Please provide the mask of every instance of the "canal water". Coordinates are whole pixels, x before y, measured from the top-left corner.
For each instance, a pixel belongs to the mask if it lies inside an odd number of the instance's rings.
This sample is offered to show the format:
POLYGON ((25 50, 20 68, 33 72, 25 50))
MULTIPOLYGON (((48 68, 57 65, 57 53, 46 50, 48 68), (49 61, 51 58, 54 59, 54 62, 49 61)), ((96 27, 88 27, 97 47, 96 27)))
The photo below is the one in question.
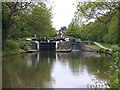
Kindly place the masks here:
POLYGON ((75 52, 65 53, 47 52, 43 52, 39 53, 29 53, 19 54, 11 56, 3 57, 2 64, 2 87, 5 88, 81 88, 100 87, 108 87, 106 84, 108 80, 108 76, 109 66, 111 58, 110 56, 106 56, 105 54, 99 54, 91 52, 75 52))

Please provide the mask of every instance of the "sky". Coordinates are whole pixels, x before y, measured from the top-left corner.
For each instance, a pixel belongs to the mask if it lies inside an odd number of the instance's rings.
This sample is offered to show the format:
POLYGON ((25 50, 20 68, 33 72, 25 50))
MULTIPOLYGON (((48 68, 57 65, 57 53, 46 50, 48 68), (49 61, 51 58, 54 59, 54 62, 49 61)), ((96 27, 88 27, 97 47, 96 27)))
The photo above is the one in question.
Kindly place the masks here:
POLYGON ((51 0, 53 6, 52 11, 53 17, 52 22, 53 20, 53 27, 54 27, 58 30, 63 26, 68 26, 72 20, 73 16, 74 18, 74 13, 76 9, 74 4, 75 0, 51 0))

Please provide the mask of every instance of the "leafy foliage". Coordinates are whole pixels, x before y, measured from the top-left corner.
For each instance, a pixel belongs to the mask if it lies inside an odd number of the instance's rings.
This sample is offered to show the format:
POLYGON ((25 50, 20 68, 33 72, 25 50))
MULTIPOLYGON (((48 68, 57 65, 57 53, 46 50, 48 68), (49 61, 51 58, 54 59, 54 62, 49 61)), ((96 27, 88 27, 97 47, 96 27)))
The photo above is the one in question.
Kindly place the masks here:
POLYGON ((20 2, 3 2, 2 5, 2 18, 3 16, 2 21, 2 48, 4 49, 5 48, 5 44, 8 37, 10 33, 11 28, 15 22, 14 19, 14 18, 18 13, 19 11, 24 9, 28 7, 27 6, 30 4, 27 2, 24 3, 20 2))
POLYGON ((117 47, 113 49, 113 54, 112 61, 110 67, 111 71, 110 72, 110 77, 109 84, 111 88, 118 88, 119 87, 118 83, 119 85, 118 81, 119 83, 120 73, 119 67, 120 65, 120 48, 117 47))
MULTIPOLYGON (((116 15, 115 13, 113 17, 112 17, 110 22, 106 23, 100 22, 102 21, 97 20, 93 22, 87 23, 89 24, 84 24, 80 26, 78 22, 76 22, 78 24, 72 24, 75 22, 70 22, 72 23, 70 24, 66 33, 68 35, 74 36, 75 37, 79 37, 83 40, 88 40, 93 41, 104 42, 114 44, 112 43, 117 44, 118 42, 118 15, 116 12, 116 15), (114 36, 113 34, 114 32, 114 36)), ((103 16, 99 17, 101 20, 105 20, 106 18, 106 16, 103 16)), ((109 19, 109 16, 108 17, 109 19)))
POLYGON ((119 12, 120 14, 120 1, 116 2, 109 2, 105 1, 107 2, 78 2, 77 7, 76 15, 75 16, 78 20, 80 24, 84 26, 82 23, 80 22, 89 23, 91 19, 97 20, 91 24, 91 23, 87 25, 85 25, 85 27, 89 27, 85 29, 87 29, 88 30, 83 29, 86 31, 84 31, 85 33, 83 34, 82 32, 82 34, 85 35, 85 38, 86 39, 88 39, 98 41, 103 41, 109 43, 116 43, 120 45, 119 32, 120 32, 118 28, 119 25, 118 22, 120 15, 119 12), (85 34, 86 33, 88 35, 86 35, 85 34), (113 34, 114 32, 114 36, 113 34))
POLYGON ((6 42, 5 51, 13 50, 12 51, 19 49, 19 44, 12 40, 7 40, 6 42))
POLYGON ((13 27, 14 32, 12 34, 11 32, 11 37, 14 38, 20 38, 18 37, 22 38, 25 37, 34 36, 36 33, 37 37, 47 37, 51 36, 55 34, 55 30, 52 27, 51 17, 51 13, 49 9, 47 8, 46 8, 45 4, 41 3, 40 5, 31 5, 29 9, 23 10, 25 11, 20 12, 19 16, 16 17, 17 21, 16 19, 16 24, 14 24, 14 29, 13 27), (16 36, 16 33, 17 33, 19 37, 16 36), (18 29, 17 32, 16 31, 16 29, 18 29))
POLYGON ((2 21, 3 25, 2 33, 3 37, 3 44, 5 44, 5 41, 8 39, 13 39, 15 40, 20 38, 29 37, 33 37, 36 33, 37 37, 50 37, 55 35, 56 34, 55 30, 52 26, 52 22, 51 20, 52 16, 51 11, 43 2, 35 3, 16 3, 18 2, 14 3, 10 2, 8 3, 4 2, 2 7, 3 17, 2 21))
POLYGON ((105 24, 98 21, 97 21, 93 23, 92 22, 86 25, 85 24, 80 27, 80 26, 76 24, 74 25, 70 24, 68 28, 68 31, 66 33, 67 35, 71 35, 76 37, 80 37, 82 40, 86 40, 99 41, 105 41, 103 40, 104 34, 105 36, 107 32, 107 28, 105 24))
POLYGON ((118 10, 120 7, 119 8, 120 2, 119 1, 117 2, 112 2, 108 1, 110 2, 78 2, 76 16, 80 17, 81 16, 82 16, 88 20, 89 19, 94 18, 99 20, 100 21, 104 22, 105 23, 109 22, 115 13, 117 13, 116 10, 118 10), (111 17, 107 18, 107 20, 101 19, 100 16, 106 16, 106 17, 110 16, 111 17))

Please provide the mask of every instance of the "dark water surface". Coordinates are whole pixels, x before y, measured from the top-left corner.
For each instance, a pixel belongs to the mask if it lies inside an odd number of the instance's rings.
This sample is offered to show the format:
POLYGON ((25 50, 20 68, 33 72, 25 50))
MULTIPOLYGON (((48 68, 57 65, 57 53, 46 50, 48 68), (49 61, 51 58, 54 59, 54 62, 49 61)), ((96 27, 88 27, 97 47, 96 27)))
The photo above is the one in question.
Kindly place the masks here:
POLYGON ((96 53, 90 52, 77 52, 65 53, 47 52, 43 52, 41 53, 29 53, 21 54, 5 57, 3 58, 2 65, 2 84, 3 88, 85 88, 96 85, 96 84, 101 85, 98 87, 102 87, 106 86, 104 84, 107 82, 108 78, 107 72, 109 71, 109 65, 111 58, 110 56, 102 55, 96 53))

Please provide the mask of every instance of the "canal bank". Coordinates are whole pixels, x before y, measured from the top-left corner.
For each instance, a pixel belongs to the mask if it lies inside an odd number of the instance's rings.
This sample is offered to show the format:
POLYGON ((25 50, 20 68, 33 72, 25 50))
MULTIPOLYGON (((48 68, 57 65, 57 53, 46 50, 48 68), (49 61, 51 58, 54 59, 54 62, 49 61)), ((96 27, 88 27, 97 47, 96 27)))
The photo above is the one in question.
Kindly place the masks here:
POLYGON ((24 50, 20 49, 19 50, 11 51, 13 50, 8 51, 4 51, 1 53, 1 57, 4 57, 14 55, 22 53, 26 53, 24 50))
POLYGON ((39 51, 37 52, 48 51, 57 51, 61 52, 76 51, 80 51, 93 52, 104 53, 112 55, 112 49, 107 48, 98 43, 97 42, 87 41, 76 42, 66 41, 61 41, 57 42, 59 41, 53 42, 43 42, 43 41, 37 44, 35 40, 33 44, 33 41, 31 47, 29 46, 25 46, 21 48, 23 49, 19 49, 13 50, 3 51, 2 56, 12 55, 20 53, 30 53, 35 52, 39 51), (97 43, 97 45, 95 44, 97 43))
MULTIPOLYGON (((103 53, 107 54, 112 55, 112 49, 110 48, 108 48, 97 42, 90 41, 84 42, 85 41, 81 42, 80 47, 81 45, 81 50, 84 51, 92 52, 103 53)), ((111 45, 111 47, 112 47, 112 46, 111 45)))

